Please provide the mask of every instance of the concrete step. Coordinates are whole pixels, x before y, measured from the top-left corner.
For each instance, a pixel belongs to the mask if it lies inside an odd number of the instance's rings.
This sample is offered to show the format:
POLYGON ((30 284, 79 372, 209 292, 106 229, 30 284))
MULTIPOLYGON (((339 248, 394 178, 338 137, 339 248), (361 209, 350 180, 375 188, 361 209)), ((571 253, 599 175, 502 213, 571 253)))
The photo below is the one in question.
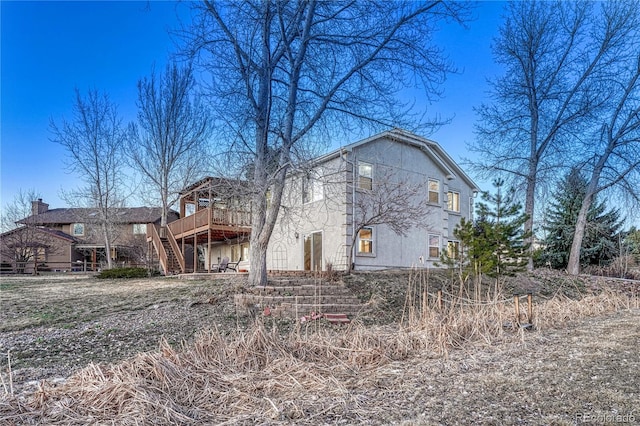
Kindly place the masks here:
POLYGON ((324 285, 320 286, 304 284, 305 285, 291 286, 274 286, 256 287, 251 290, 251 294, 264 295, 279 295, 283 296, 298 295, 302 296, 331 294, 332 295, 348 295, 350 293, 347 287, 343 285, 324 285))
POLYGON ((324 304, 320 305, 312 304, 294 304, 284 303, 275 308, 276 313, 279 309, 283 314, 283 316, 294 317, 296 313, 300 316, 308 315, 312 312, 334 314, 345 314, 348 316, 355 316, 363 309, 364 305, 360 304, 324 304))
POLYGON ((303 286, 309 285, 314 286, 323 286, 321 287, 330 286, 328 287, 337 286, 344 286, 343 282, 336 282, 326 281, 321 279, 307 278, 269 278, 266 286, 273 287, 280 287, 303 286))
POLYGON ((235 302, 237 310, 241 314, 249 314, 254 315, 263 314, 265 310, 268 306, 270 315, 277 317, 282 317, 293 318, 308 315, 312 312, 335 314, 345 314, 349 316, 357 315, 366 305, 362 304, 357 297, 347 294, 323 294, 319 296, 277 295, 270 295, 245 293, 235 295, 235 302))
POLYGON ((274 306, 282 303, 299 304, 360 304, 360 300, 356 297, 352 296, 338 295, 325 295, 317 297, 315 296, 259 296, 251 295, 246 299, 267 306, 274 306))

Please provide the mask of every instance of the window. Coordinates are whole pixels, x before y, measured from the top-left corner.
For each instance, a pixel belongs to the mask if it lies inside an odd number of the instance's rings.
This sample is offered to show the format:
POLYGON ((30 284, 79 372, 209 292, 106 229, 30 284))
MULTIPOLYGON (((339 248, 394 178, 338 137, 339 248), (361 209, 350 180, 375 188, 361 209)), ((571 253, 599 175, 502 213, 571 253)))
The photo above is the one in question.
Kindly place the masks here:
POLYGON ((47 260, 47 251, 45 247, 38 247, 33 249, 33 257, 34 261, 39 262, 46 262, 47 260))
POLYGON ((448 241, 447 244, 447 256, 451 259, 458 259, 459 257, 460 249, 460 245, 459 241, 448 241))
POLYGON ((308 177, 303 180, 303 203, 308 203, 321 200, 323 199, 323 186, 321 181, 312 177, 308 177))
POLYGON ((237 262, 245 260, 248 260, 249 244, 245 243, 243 244, 239 244, 231 246, 231 257, 230 262, 237 262))
POLYGON ((374 254, 373 245, 373 228, 365 227, 360 230, 358 234, 358 254, 370 255, 374 254))
POLYGON ((449 191, 447 195, 447 206, 448 210, 455 212, 460 212, 460 194, 459 192, 449 191))
POLYGON ((147 229, 147 225, 145 224, 133 224, 133 234, 137 235, 141 234, 145 234, 146 236, 147 229))
POLYGON ((428 245, 429 257, 432 258, 439 258, 440 254, 440 236, 436 234, 429 234, 428 237, 428 245))
POLYGON ((358 188, 368 190, 372 190, 373 184, 372 185, 373 179, 373 165, 369 163, 362 162, 358 162, 358 188))
POLYGON ((80 223, 76 223, 72 224, 72 235, 75 236, 84 236, 85 231, 84 224, 80 223))
POLYGON ((428 199, 429 203, 438 204, 439 204, 440 182, 437 180, 433 179, 429 179, 428 182, 428 199))

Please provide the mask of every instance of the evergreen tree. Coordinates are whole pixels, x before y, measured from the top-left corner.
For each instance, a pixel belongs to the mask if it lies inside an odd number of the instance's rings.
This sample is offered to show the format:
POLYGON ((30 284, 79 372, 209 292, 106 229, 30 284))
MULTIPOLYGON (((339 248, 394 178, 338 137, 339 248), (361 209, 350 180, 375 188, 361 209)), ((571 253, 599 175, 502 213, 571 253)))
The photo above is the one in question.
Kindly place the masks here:
POLYGON ((514 190, 504 190, 504 180, 499 179, 494 181, 496 191, 494 195, 487 192, 482 194, 483 201, 477 204, 478 219, 474 223, 463 219, 454 230, 454 235, 460 242, 460 252, 454 260, 447 253, 443 257, 443 263, 459 268, 462 281, 470 276, 474 276, 477 283, 481 281, 483 274, 495 278, 496 290, 499 290, 502 278, 525 268, 528 260, 527 254, 528 246, 525 242, 529 234, 524 231, 524 225, 528 216, 522 212, 522 204, 516 201, 514 190))
POLYGON ((624 240, 625 252, 635 258, 640 264, 640 230, 633 227, 625 234, 624 240))
MULTIPOLYGON (((540 257, 541 264, 550 266, 556 269, 563 269, 567 266, 577 218, 586 192, 587 181, 575 167, 564 177, 553 194, 546 216, 546 222, 543 228, 546 233, 543 243, 544 248, 540 257)), ((605 203, 595 200, 590 209, 587 217, 588 223, 581 250, 580 260, 581 266, 609 264, 618 254, 619 239, 622 223, 619 210, 615 209, 607 211, 605 203)))
POLYGON ((522 270, 526 267, 528 244, 524 243, 530 236, 524 229, 524 225, 527 220, 528 216, 522 212, 523 205, 516 201, 516 195, 514 189, 504 190, 504 180, 498 179, 493 182, 496 191, 494 195, 484 191, 482 195, 483 202, 478 203, 478 213, 479 217, 477 225, 479 232, 480 241, 484 241, 483 250, 492 253, 489 264, 485 264, 484 272, 488 275, 498 279, 502 276, 511 275, 518 271, 522 270))

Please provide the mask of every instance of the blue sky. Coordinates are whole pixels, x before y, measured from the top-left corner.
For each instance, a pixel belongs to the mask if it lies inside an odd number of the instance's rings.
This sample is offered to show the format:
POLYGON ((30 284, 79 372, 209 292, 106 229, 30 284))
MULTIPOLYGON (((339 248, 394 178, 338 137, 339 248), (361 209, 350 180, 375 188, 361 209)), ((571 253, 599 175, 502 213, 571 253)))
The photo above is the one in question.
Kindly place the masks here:
MULTIPOLYGON (((82 184, 78 177, 67 173, 64 163, 67 154, 62 147, 50 141, 49 119, 54 119, 58 124, 63 117, 71 118, 75 87, 85 94, 90 88, 106 92, 117 105, 125 123, 135 119, 136 84, 139 79, 149 75, 153 67, 161 71, 168 58, 176 49, 168 30, 177 28, 176 8, 183 17, 189 5, 163 1, 141 2, 22 2, 0 1, 1 26, 1 94, 0 205, 10 203, 19 190, 36 189, 53 208, 66 206, 60 198, 60 191, 76 188, 82 184)), ((475 12, 476 19, 465 29, 453 24, 444 28, 437 39, 462 73, 449 76, 445 88, 445 98, 430 107, 430 113, 453 118, 453 122, 429 137, 440 143, 456 161, 466 156, 465 143, 473 140, 474 106, 478 106, 486 94, 486 78, 501 72, 492 62, 490 43, 500 24, 500 16, 503 4, 498 2, 481 2, 475 12)))

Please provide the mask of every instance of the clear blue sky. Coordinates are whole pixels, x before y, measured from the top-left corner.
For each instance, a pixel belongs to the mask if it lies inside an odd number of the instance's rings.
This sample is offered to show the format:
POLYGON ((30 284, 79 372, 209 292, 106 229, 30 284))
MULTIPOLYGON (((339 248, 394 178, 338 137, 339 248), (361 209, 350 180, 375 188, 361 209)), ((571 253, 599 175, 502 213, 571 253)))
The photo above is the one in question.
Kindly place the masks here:
MULTIPOLYGON (((11 202, 19 190, 36 189, 53 208, 65 206, 59 196, 62 189, 76 188, 82 184, 77 177, 66 172, 64 165, 66 153, 62 147, 50 141, 49 119, 53 118, 58 124, 62 117, 71 118, 75 87, 85 94, 90 88, 105 91, 117 105, 125 123, 135 119, 136 84, 139 79, 150 74, 153 66, 162 71, 169 55, 176 50, 168 30, 177 28, 176 4, 172 2, 59 2, 1 1, 1 139, 0 202, 2 206, 11 202)), ((503 4, 498 2, 482 2, 467 30, 451 23, 437 38, 462 73, 450 76, 445 87, 445 99, 431 106, 430 113, 448 117, 454 116, 452 123, 430 137, 443 146, 457 162, 466 155, 465 143, 472 140, 474 117, 472 108, 480 103, 486 94, 486 77, 500 72, 491 58, 490 43, 498 28, 503 4)), ((183 17, 188 5, 179 3, 178 9, 183 17)))

